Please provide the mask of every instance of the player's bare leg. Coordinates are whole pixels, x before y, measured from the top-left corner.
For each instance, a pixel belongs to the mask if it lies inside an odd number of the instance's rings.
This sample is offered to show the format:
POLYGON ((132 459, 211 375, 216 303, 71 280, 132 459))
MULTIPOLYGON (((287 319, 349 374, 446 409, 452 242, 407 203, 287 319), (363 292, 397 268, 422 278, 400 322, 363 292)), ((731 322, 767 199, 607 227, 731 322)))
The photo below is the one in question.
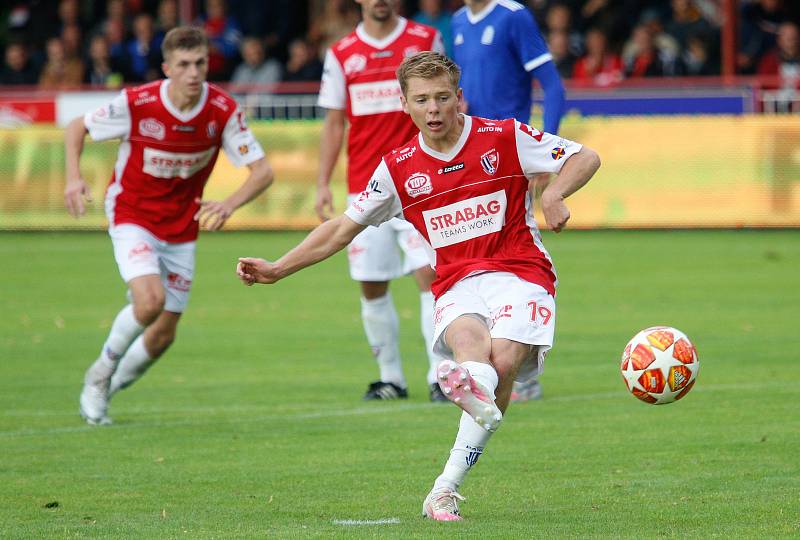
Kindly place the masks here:
POLYGON ((147 370, 162 356, 174 341, 181 313, 162 311, 158 317, 131 346, 120 361, 117 369, 111 378, 109 390, 109 398, 118 391, 127 388, 144 375, 147 370))
POLYGON ((437 379, 437 368, 442 359, 433 352, 434 320, 435 300, 431 290, 431 286, 436 277, 436 273, 431 267, 426 265, 414 271, 413 275, 420 291, 420 316, 421 330, 425 344, 429 365, 429 369, 427 373, 427 381, 429 388, 430 400, 434 402, 444 402, 448 401, 439 387, 437 379))
POLYGON ((388 282, 360 282, 361 287, 362 321, 367 339, 378 364, 380 372, 380 379, 370 384, 364 399, 369 400, 389 400, 407 397, 407 384, 403 373, 399 347, 399 321, 392 297, 388 290, 388 282))
POLYGON ((146 275, 132 279, 128 284, 133 303, 123 308, 116 317, 100 355, 85 373, 84 384, 80 398, 80 414, 91 425, 112 423, 107 414, 110 381, 121 360, 143 329, 155 320, 163 309, 165 294, 159 275, 146 275))

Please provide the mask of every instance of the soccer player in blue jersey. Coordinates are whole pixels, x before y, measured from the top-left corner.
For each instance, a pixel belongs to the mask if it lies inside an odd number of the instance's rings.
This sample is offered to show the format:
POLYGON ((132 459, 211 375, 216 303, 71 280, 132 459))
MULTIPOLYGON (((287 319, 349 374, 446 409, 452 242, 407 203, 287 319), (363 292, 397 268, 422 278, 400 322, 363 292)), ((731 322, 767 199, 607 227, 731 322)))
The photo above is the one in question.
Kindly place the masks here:
POLYGON ((465 0, 466 6, 455 13, 452 19, 452 33, 454 37, 454 59, 462 70, 461 85, 469 114, 494 119, 514 118, 528 124, 532 105, 532 82, 535 77, 544 89, 544 131, 556 134, 564 111, 565 92, 551 55, 544 39, 531 13, 522 5, 512 0, 465 0))
MULTIPOLYGON (((565 108, 565 91, 545 41, 531 13, 522 5, 512 0, 465 0, 465 7, 457 11, 452 18, 453 58, 462 70, 461 83, 468 114, 493 119, 514 118, 523 123, 529 123, 532 104, 532 80, 536 77, 544 91, 543 127, 545 132, 556 134, 565 108)), ((515 383, 512 400, 520 402, 541 397, 541 386, 536 373, 530 380, 515 383)))

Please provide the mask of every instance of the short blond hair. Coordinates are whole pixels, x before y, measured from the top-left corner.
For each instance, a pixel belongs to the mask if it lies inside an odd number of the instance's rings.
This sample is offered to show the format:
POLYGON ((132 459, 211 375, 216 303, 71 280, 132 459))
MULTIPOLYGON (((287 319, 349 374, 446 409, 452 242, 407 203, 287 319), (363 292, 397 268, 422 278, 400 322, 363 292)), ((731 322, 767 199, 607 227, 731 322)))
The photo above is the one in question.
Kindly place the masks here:
POLYGON ((429 80, 443 75, 447 76, 454 91, 458 90, 461 73, 460 67, 446 56, 434 51, 425 51, 416 54, 405 59, 397 70, 396 75, 401 87, 401 91, 405 97, 408 85, 408 80, 415 77, 429 80))
POLYGON ((189 50, 200 48, 208 48, 208 40, 204 31, 198 27, 186 26, 182 26, 171 29, 166 35, 161 46, 162 54, 165 59, 173 51, 178 49, 189 50))

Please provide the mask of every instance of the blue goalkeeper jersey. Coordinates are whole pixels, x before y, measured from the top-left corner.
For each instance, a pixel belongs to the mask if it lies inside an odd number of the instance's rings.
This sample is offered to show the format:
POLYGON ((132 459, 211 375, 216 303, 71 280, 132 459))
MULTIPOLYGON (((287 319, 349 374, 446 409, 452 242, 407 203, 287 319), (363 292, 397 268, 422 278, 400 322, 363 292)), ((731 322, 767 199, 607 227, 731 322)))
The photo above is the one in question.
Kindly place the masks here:
POLYGON ((544 64, 552 61, 552 57, 532 15, 525 7, 511 0, 495 0, 475 16, 465 7, 457 11, 452 18, 453 50, 454 61, 462 68, 461 84, 468 107, 468 114, 493 119, 514 118, 523 123, 529 123, 532 104, 532 89, 533 71, 544 64))

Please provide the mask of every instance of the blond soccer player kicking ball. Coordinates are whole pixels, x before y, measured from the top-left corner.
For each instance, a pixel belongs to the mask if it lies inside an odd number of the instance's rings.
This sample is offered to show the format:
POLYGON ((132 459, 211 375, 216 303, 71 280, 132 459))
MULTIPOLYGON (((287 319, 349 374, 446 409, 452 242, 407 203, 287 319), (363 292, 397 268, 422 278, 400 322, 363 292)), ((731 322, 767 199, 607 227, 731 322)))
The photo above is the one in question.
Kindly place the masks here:
POLYGON ((78 166, 86 133, 94 140, 120 139, 118 157, 104 200, 115 257, 121 276, 128 286, 130 302, 116 316, 98 359, 87 369, 80 398, 80 415, 90 424, 109 424, 108 405, 111 395, 137 381, 172 344, 181 314, 186 309, 194 275, 195 245, 200 225, 210 230, 220 230, 234 211, 264 191, 273 181, 273 172, 258 142, 245 123, 243 113, 229 94, 205 81, 208 68, 208 44, 205 34, 197 28, 179 27, 168 32, 162 44, 164 62, 161 67, 168 78, 125 90, 109 103, 68 124, 65 135, 66 169, 65 205, 75 218, 84 213, 89 191, 78 166), (248 166, 250 173, 242 185, 223 201, 202 200, 203 190, 221 148, 236 166, 248 166))
POLYGON ((492 434, 498 429, 509 402, 513 381, 537 368, 552 345, 556 313, 554 298, 556 279, 554 268, 531 214, 527 179, 540 172, 558 173, 541 196, 546 225, 558 233, 566 224, 570 215, 564 200, 590 180, 601 163, 595 152, 574 142, 545 133, 513 119, 492 121, 458 113, 460 69, 444 55, 423 51, 405 60, 397 71, 404 109, 421 132, 407 143, 384 156, 365 190, 342 215, 319 226, 300 244, 275 262, 254 258, 239 258, 237 274, 245 284, 271 284, 342 250, 360 231, 398 216, 408 221, 422 234, 432 249, 437 278, 431 287, 436 298, 434 340, 435 351, 447 358, 438 365, 437 378, 443 393, 463 411, 453 448, 423 505, 423 515, 439 521, 460 520, 458 502, 464 498, 457 492, 468 471, 474 466, 492 434))

